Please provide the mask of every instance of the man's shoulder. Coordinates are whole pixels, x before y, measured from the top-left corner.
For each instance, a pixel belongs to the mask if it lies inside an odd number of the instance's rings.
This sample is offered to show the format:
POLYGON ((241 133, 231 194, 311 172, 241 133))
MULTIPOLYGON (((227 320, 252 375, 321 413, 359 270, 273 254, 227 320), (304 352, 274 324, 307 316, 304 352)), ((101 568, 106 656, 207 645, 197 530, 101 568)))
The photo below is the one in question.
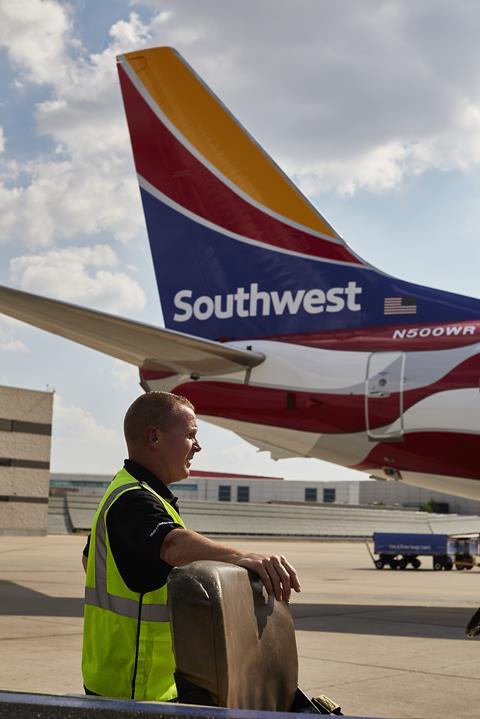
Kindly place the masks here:
POLYGON ((170 506, 173 510, 178 512, 177 508, 159 495, 153 489, 146 485, 139 483, 137 487, 124 492, 117 497, 110 507, 107 516, 107 520, 114 518, 122 519, 126 514, 130 520, 135 516, 156 515, 170 516, 170 506))
POLYGON ((161 497, 147 485, 139 482, 137 486, 131 487, 126 491, 119 495, 113 504, 118 506, 123 505, 152 504, 157 504, 164 506, 161 497))

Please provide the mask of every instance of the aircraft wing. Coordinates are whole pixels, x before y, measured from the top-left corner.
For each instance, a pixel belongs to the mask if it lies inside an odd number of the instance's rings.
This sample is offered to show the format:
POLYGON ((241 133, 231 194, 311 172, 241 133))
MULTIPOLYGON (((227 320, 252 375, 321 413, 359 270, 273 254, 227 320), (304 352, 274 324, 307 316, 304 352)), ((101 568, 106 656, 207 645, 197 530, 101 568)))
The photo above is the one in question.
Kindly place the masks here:
POLYGON ((264 355, 216 342, 118 317, 112 315, 10 288, 0 286, 0 312, 42 329, 74 341, 139 367, 179 374, 215 375, 235 372, 258 365, 264 360, 264 355))

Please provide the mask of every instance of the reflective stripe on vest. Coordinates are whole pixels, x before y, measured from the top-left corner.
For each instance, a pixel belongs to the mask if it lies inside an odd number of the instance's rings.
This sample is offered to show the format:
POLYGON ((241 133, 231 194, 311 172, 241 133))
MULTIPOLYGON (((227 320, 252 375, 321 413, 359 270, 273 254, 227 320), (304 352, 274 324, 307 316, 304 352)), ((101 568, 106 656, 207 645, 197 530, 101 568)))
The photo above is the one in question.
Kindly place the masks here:
MULTIPOLYGON (((137 482, 119 487, 110 494, 102 507, 97 520, 96 531, 95 578, 95 587, 85 587, 85 603, 103 609, 111 611, 122 616, 138 619, 139 611, 139 603, 135 600, 108 593, 106 565, 107 561, 107 550, 105 538, 105 525, 104 516, 106 512, 119 495, 129 489, 139 487, 139 483, 137 482)), ((143 604, 141 611, 141 620, 162 622, 169 621, 168 607, 163 604, 143 604)))

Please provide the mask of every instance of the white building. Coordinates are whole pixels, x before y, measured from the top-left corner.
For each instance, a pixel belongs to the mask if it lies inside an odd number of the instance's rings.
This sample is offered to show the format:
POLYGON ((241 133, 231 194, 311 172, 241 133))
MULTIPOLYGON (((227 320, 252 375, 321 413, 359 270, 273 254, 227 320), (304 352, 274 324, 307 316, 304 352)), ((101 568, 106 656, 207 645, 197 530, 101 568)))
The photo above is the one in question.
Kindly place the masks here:
MULTIPOLYGON (((432 503, 434 511, 464 514, 480 514, 480 502, 410 486, 400 481, 357 480, 349 481, 335 481, 321 480, 317 481, 285 480, 279 477, 268 477, 247 475, 238 473, 221 473, 195 470, 191 472, 190 478, 171 485, 171 489, 179 498, 192 501, 250 502, 254 503, 271 502, 304 502, 371 506, 378 505, 418 508, 432 503)), ((51 494, 63 494, 68 491, 91 494, 102 495, 112 477, 108 475, 86 475, 62 473, 53 473, 50 480, 51 494)))

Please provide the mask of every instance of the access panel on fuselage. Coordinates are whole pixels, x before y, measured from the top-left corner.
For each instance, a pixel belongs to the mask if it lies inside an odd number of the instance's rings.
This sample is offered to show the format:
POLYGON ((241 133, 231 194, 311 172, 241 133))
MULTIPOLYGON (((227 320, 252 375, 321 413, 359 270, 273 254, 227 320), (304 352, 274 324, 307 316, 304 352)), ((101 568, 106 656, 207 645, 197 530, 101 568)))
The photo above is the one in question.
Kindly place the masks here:
POLYGON ((405 372, 405 353, 399 352, 376 352, 369 356, 367 363, 365 398, 366 427, 369 438, 373 440, 389 440, 401 438, 404 432, 403 411, 403 396, 405 372))

